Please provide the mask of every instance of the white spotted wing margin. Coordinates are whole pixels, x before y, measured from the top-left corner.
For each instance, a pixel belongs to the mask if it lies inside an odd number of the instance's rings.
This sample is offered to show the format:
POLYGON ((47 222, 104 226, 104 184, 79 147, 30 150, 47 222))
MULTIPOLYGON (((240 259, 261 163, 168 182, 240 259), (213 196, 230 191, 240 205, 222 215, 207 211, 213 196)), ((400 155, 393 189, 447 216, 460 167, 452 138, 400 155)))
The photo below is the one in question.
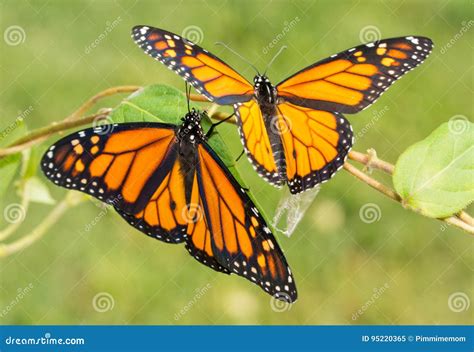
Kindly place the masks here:
MULTIPOLYGON (((211 244, 212 254, 216 261, 231 272, 243 277, 256 284, 269 294, 281 300, 295 302, 297 298, 297 292, 293 275, 284 255, 275 238, 262 216, 246 192, 240 185, 222 161, 205 141, 198 145, 199 160, 196 170, 198 188, 204 211, 204 215, 211 234, 211 244)), ((193 247, 193 242, 189 241, 187 245, 193 247)))

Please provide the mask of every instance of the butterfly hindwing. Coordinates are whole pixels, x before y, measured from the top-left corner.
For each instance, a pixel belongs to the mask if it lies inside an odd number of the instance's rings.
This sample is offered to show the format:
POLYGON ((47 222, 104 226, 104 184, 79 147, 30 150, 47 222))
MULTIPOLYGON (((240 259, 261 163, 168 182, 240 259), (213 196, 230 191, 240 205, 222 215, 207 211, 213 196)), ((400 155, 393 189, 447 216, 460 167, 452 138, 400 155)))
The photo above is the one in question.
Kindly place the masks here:
POLYGON ((224 164, 210 148, 207 144, 203 143, 198 146, 199 162, 197 168, 197 185, 205 219, 211 234, 211 242, 207 237, 207 242, 191 239, 190 243, 197 247, 207 245, 209 251, 221 265, 230 271, 244 277, 260 286, 271 295, 277 294, 281 297, 292 302, 296 300, 297 294, 292 273, 281 250, 263 218, 249 197, 224 164))
POLYGON ((301 107, 286 102, 277 105, 277 121, 283 147, 286 165, 286 177, 291 194, 295 194, 311 188, 330 179, 343 165, 353 143, 353 133, 350 124, 341 114, 301 107))
POLYGON ((398 79, 406 73, 422 63, 432 50, 433 44, 429 38, 409 36, 382 40, 378 42, 363 45, 347 50, 305 68, 277 85, 278 96, 283 99, 293 104, 316 109, 344 113, 355 113, 369 106, 387 89, 398 79))
MULTIPOLYGON (((278 187, 284 184, 285 180, 282 176, 276 162, 274 152, 266 125, 260 109, 256 101, 253 99, 247 102, 234 104, 234 109, 237 119, 238 128, 245 151, 250 161, 259 175, 270 183, 278 187)), ((285 161, 279 161, 280 163, 285 161)))
POLYGON ((112 205, 130 224, 146 234, 167 242, 183 242, 185 237, 186 224, 182 217, 180 208, 185 204, 183 189, 184 181, 176 169, 175 126, 157 123, 127 123, 90 128, 74 133, 62 139, 49 148, 42 160, 41 165, 44 173, 51 181, 60 186, 81 191, 112 205), (159 204, 161 214, 154 208, 154 204, 159 204))
POLYGON ((198 91, 211 101, 220 104, 231 104, 240 101, 246 101, 250 99, 253 93, 253 87, 249 82, 229 66, 223 62, 218 58, 194 43, 173 33, 160 29, 147 26, 135 26, 132 30, 132 37, 137 44, 149 55, 159 61, 178 74, 198 91))

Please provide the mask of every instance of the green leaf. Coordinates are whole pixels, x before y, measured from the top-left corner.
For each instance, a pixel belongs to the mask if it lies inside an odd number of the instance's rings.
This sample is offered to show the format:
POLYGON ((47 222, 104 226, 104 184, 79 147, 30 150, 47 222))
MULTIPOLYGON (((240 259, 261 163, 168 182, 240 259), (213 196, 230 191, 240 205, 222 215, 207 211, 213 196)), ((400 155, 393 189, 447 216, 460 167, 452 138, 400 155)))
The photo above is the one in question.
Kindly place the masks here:
MULTIPOLYGON (((3 157, 0 157, 0 198, 2 198, 10 188, 10 185, 20 166, 21 162, 21 152, 3 157)), ((27 133, 27 129, 25 124, 22 119, 17 118, 16 120, 0 131, 0 148, 5 148, 19 138, 27 133)))
POLYGON ((180 124, 181 118, 188 112, 186 96, 180 91, 174 88, 164 85, 153 85, 144 88, 132 94, 119 105, 111 114, 110 118, 114 123, 135 122, 162 122, 176 124, 180 124))
POLYGON ((466 120, 456 122, 457 126, 451 123, 444 123, 425 139, 409 147, 399 158, 395 167, 393 180, 395 189, 403 199, 404 206, 419 212, 428 217, 443 218, 450 216, 460 211, 473 201, 474 197, 474 124, 466 120))
POLYGON ((0 199, 4 196, 9 188, 12 181, 15 176, 20 165, 21 159, 21 154, 12 154, 14 155, 9 155, 0 159, 0 199))
MULTIPOLYGON (((175 124, 181 124, 181 118, 185 116, 188 111, 187 99, 183 92, 171 87, 164 85, 159 84, 146 87, 134 93, 127 98, 114 110, 110 116, 110 120, 114 123, 135 122, 161 122, 175 124)), ((243 187, 244 185, 237 171, 234 166, 234 161, 225 143, 216 130, 207 142, 219 156, 227 166, 243 187)), ((204 117, 202 121, 202 125, 205 132, 211 126, 212 122, 208 117, 204 117)), ((191 107, 199 108, 194 104, 190 103, 191 107)))
POLYGON ((25 181, 24 188, 24 196, 28 198, 29 201, 44 204, 54 204, 55 202, 50 193, 47 187, 39 178, 35 177, 30 177, 25 181))

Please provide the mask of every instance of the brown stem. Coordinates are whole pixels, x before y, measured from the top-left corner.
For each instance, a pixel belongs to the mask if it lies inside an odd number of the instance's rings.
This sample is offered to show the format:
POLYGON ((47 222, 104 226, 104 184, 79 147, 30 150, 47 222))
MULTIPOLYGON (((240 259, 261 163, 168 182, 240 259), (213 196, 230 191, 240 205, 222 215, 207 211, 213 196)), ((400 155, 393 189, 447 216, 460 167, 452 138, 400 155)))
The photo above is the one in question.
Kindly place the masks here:
POLYGON ((108 116, 108 113, 99 113, 90 116, 79 119, 69 120, 65 120, 59 123, 54 123, 49 126, 44 127, 38 129, 19 139, 12 144, 8 147, 0 150, 0 159, 5 156, 11 154, 17 153, 41 142, 52 134, 66 130, 75 127, 90 123, 99 118, 108 116))
MULTIPOLYGON (((52 134, 85 124, 89 123, 100 117, 106 117, 108 113, 100 113, 82 118, 77 118, 94 105, 100 99, 120 93, 129 92, 133 92, 141 88, 138 86, 120 86, 107 89, 93 96, 77 110, 62 121, 34 131, 14 143, 5 149, 0 149, 0 157, 18 152, 28 148, 42 141, 52 134)), ((344 169, 362 181, 391 199, 401 203, 402 199, 396 192, 368 175, 347 162, 344 165, 344 169)), ((394 165, 382 160, 378 159, 374 150, 369 150, 368 154, 352 151, 349 153, 348 158, 363 164, 368 168, 378 169, 392 175, 394 170, 394 165)), ((460 213, 454 216, 441 220, 458 227, 466 231, 471 234, 474 234, 474 219, 462 210, 460 213)), ((222 120, 229 116, 227 113, 216 111, 211 117, 217 120, 222 120)), ((209 102, 206 98, 200 95, 190 94, 190 100, 204 102, 209 102)), ((226 122, 236 124, 235 119, 230 119, 226 122)))
POLYGON ((74 112, 63 120, 68 121, 76 119, 80 117, 85 114, 87 110, 88 110, 93 106, 100 100, 106 97, 121 93, 131 93, 136 91, 142 87, 139 86, 128 85, 126 86, 119 86, 110 88, 100 92, 95 95, 88 100, 83 104, 74 112))
POLYGON ((197 94, 190 94, 189 98, 190 98, 191 101, 204 102, 209 102, 209 100, 205 97, 203 95, 197 94))
POLYGON ((365 173, 361 171, 349 163, 347 161, 344 165, 344 169, 359 179, 378 191, 384 194, 388 197, 398 202, 402 201, 401 197, 395 192, 378 181, 374 179, 365 173))

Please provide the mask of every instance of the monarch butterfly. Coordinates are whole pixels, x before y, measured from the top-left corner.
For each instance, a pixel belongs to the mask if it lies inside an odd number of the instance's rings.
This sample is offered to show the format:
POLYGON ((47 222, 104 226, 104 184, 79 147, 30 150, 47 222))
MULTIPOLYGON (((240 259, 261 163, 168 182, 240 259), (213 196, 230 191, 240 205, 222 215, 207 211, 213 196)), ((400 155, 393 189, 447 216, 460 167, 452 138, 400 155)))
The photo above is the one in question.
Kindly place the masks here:
POLYGON ((205 135, 201 126, 202 113, 193 109, 182 119, 182 125, 159 123, 122 123, 86 129, 69 135, 51 146, 44 155, 41 162, 42 171, 54 183, 65 188, 78 190, 91 195, 106 203, 111 204, 126 221, 140 231, 159 240, 171 243, 183 243, 191 255, 200 262, 219 272, 243 276, 280 300, 295 302, 297 293, 293 277, 282 251, 262 216, 245 191, 206 141, 213 127, 205 135))
POLYGON ((429 38, 409 36, 382 40, 348 49, 307 67, 274 86, 265 75, 257 73, 253 85, 220 59, 188 40, 170 32, 148 26, 135 26, 132 31, 132 38, 147 54, 161 62, 181 76, 197 90, 211 101, 220 104, 230 104, 234 106, 242 142, 247 155, 257 172, 270 183, 279 187, 286 183, 293 194, 304 191, 328 180, 341 168, 353 144, 353 133, 349 122, 344 118, 343 113, 353 114, 371 105, 392 84, 403 75, 423 62, 432 50, 433 44, 429 38))

